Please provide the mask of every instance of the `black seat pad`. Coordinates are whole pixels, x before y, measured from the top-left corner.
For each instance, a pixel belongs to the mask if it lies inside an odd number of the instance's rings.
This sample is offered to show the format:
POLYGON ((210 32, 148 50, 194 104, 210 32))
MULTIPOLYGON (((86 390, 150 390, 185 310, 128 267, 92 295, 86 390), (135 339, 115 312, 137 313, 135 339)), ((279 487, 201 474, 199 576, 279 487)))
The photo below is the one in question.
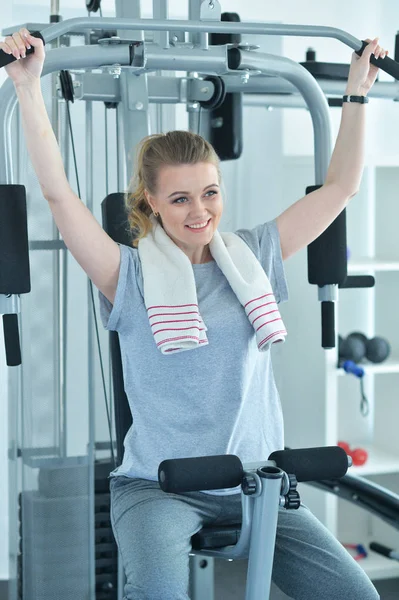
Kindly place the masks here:
POLYGON ((202 529, 191 538, 192 546, 193 550, 199 550, 214 549, 226 546, 235 545, 238 541, 241 530, 241 523, 216 527, 205 527, 202 529))

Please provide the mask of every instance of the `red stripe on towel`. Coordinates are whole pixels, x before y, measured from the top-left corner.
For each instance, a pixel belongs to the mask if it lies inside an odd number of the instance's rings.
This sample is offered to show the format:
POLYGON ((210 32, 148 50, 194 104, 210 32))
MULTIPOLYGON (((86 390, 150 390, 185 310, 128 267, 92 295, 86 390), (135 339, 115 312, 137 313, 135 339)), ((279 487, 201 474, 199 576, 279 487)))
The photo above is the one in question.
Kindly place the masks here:
POLYGON ((265 338, 260 342, 258 344, 258 348, 259 348, 267 341, 272 337, 282 334, 286 336, 287 332, 286 330, 280 330, 275 332, 274 332, 265 338))
POLYGON ((188 311, 190 312, 172 313, 158 313, 151 315, 148 316, 149 319, 159 316, 173 316, 182 315, 195 314, 199 315, 199 312, 197 311, 188 311))
POLYGON ((266 313, 264 313, 260 315, 253 320, 251 324, 254 325, 255 321, 262 317, 267 315, 270 314, 274 313, 279 312, 277 308, 276 310, 270 311, 266 313))
POLYGON ((182 305, 157 305, 148 307, 147 310, 148 311, 154 308, 158 309, 165 308, 183 308, 191 306, 195 306, 198 307, 198 305, 196 304, 186 304, 182 305))
POLYGON ((259 326, 258 329, 255 330, 256 332, 260 330, 264 326, 269 324, 280 320, 282 321, 281 317, 278 317, 278 318, 268 321, 259 326))
MULTIPOLYGON (((178 347, 166 349, 165 352, 165 353, 169 353, 177 351, 181 349, 181 348, 177 346, 178 347)), ((200 339, 199 344, 208 343, 207 340, 201 340, 200 339)))
POLYGON ((250 311, 247 315, 249 317, 252 313, 252 312, 256 311, 256 310, 261 308, 272 304, 276 304, 276 302, 274 301, 271 302, 259 305, 260 306, 256 307, 250 311))
POLYGON ((269 293, 264 295, 263 295, 257 298, 255 298, 251 300, 244 305, 244 308, 246 308, 249 304, 253 302, 269 296, 273 295, 273 293, 269 293))
POLYGON ((189 339, 196 340, 198 343, 199 339, 197 336, 180 336, 173 338, 169 338, 161 341, 157 343, 157 347, 161 346, 162 344, 167 343, 172 341, 176 341, 180 340, 189 339))
POLYGON ((186 319, 182 320, 178 320, 162 321, 154 323, 151 324, 151 327, 154 327, 156 325, 168 323, 181 323, 192 322, 194 321, 198 323, 200 323, 202 322, 198 319, 186 319))
POLYGON ((153 332, 153 334, 154 336, 159 333, 166 331, 181 331, 193 329, 196 329, 200 331, 204 331, 204 328, 200 328, 197 326, 189 326, 191 327, 179 328, 167 328, 163 329, 153 332))

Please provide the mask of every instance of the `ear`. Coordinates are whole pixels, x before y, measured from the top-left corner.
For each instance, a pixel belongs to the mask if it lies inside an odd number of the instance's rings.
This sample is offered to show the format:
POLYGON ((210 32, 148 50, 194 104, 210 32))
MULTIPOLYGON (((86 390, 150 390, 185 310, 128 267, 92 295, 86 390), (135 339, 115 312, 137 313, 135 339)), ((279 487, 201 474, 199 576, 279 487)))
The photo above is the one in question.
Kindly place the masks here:
POLYGON ((144 194, 148 204, 153 211, 154 212, 156 212, 156 204, 153 197, 151 196, 147 190, 144 190, 144 194))

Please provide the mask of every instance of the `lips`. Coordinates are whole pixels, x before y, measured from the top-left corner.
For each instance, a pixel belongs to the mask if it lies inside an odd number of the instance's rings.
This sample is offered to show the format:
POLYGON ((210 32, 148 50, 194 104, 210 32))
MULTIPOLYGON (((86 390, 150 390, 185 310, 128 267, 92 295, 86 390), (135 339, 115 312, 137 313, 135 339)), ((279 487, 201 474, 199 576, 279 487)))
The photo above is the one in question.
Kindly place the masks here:
POLYGON ((185 227, 189 229, 191 231, 196 232, 205 230, 209 224, 211 219, 208 219, 206 222, 204 221, 205 224, 200 227, 197 226, 202 224, 201 223, 190 225, 186 225, 185 227))

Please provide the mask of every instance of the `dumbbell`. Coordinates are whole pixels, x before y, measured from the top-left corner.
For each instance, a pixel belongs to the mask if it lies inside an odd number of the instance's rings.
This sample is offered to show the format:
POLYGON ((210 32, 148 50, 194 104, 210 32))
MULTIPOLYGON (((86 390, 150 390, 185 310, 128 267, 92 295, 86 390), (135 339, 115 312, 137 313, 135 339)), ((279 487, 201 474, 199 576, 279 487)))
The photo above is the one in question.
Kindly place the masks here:
POLYGON ((345 450, 346 454, 352 458, 353 464, 355 466, 360 466, 366 463, 368 458, 368 454, 366 450, 362 448, 356 448, 352 450, 347 442, 343 441, 338 441, 337 445, 345 450))
POLYGON ((369 339, 362 332, 353 332, 345 338, 339 336, 339 360, 351 360, 356 363, 360 362, 363 358, 367 358, 370 362, 377 363, 381 363, 389 356, 391 348, 387 340, 381 337, 376 336, 376 337, 369 339))

